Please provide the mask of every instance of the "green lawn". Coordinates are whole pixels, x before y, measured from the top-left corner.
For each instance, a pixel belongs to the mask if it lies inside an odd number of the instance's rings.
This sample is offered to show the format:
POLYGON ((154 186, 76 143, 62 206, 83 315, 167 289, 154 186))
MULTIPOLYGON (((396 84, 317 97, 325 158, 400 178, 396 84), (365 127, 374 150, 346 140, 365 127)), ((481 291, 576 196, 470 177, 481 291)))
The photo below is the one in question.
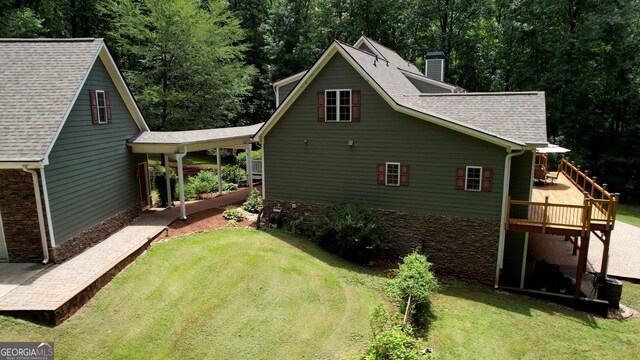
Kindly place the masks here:
POLYGON ((617 211, 616 219, 621 221, 635 226, 640 227, 640 206, 636 205, 619 204, 617 211))
POLYGON ((270 233, 245 229, 228 229, 190 236, 154 245, 132 265, 120 274, 77 314, 59 326, 53 328, 0 316, 0 341, 55 341, 57 358, 118 358, 123 359, 154 358, 278 359, 340 358, 346 355, 359 353, 370 343, 369 314, 381 300, 378 290, 383 278, 326 253, 310 243, 279 232, 270 233))
MULTIPOLYGON (((57 358, 199 358, 234 359, 337 359, 362 352, 371 342, 369 319, 372 308, 383 301, 382 290, 385 276, 350 264, 322 251, 313 244, 281 232, 264 232, 246 229, 228 229, 189 236, 154 245, 133 264, 120 274, 77 314, 58 327, 48 327, 0 316, 0 341, 55 341, 57 358)), ((628 321, 607 320, 524 296, 494 291, 490 288, 442 279, 440 292, 433 296, 433 321, 427 337, 428 343, 435 350, 437 359, 640 359, 640 319, 628 321)), ((622 302, 640 310, 640 285, 625 283, 622 302)))
MULTIPOLYGON (((628 321, 607 320, 571 310, 561 306, 518 295, 496 292, 488 288, 470 285, 450 281, 443 284, 441 293, 434 297, 433 308, 435 319, 428 335, 429 345, 436 349, 437 359, 640 359, 640 318, 628 321)), ((623 302, 640 310, 640 285, 625 283, 623 290, 623 302)))

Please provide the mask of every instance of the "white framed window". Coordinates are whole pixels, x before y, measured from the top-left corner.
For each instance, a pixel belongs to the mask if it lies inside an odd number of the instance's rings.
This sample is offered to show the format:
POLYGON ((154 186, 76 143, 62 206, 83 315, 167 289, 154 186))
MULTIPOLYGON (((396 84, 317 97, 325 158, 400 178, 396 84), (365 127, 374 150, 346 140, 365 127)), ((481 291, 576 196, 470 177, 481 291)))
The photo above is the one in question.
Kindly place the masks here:
POLYGON ((351 122, 351 106, 352 98, 350 89, 338 89, 334 90, 325 90, 325 122, 351 122))
POLYGON ((385 185, 390 186, 400 186, 400 163, 392 162, 386 162, 385 185))
POLYGON ((482 167, 474 166, 466 166, 465 183, 465 191, 481 191, 482 177, 482 167))
POLYGON ((98 123, 101 124, 106 124, 108 123, 107 112, 107 107, 105 93, 103 90, 97 90, 95 91, 96 101, 97 113, 98 123))

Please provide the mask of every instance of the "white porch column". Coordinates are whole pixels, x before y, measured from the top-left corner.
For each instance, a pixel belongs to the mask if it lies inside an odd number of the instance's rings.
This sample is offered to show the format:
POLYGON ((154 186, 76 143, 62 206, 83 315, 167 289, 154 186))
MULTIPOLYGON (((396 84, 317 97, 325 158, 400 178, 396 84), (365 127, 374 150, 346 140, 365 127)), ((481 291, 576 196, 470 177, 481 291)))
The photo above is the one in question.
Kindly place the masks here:
POLYGON ((253 184, 252 163, 252 144, 250 143, 248 144, 247 145, 246 151, 247 155, 246 157, 247 167, 247 181, 249 186, 249 190, 253 192, 253 184))
POLYGON ((180 194, 181 220, 186 220, 187 218, 186 214, 185 199, 184 190, 183 167, 183 157, 188 153, 185 146, 185 151, 181 154, 176 154, 177 163, 178 177, 180 194))
POLYGON ((164 158, 165 168, 165 179, 166 183, 167 199, 167 208, 171 207, 173 206, 172 201, 172 195, 171 186, 170 175, 169 158, 167 154, 163 154, 164 158))
POLYGON ((218 195, 222 195, 222 183, 221 164, 221 159, 220 148, 216 148, 216 162, 217 166, 218 182, 218 195))

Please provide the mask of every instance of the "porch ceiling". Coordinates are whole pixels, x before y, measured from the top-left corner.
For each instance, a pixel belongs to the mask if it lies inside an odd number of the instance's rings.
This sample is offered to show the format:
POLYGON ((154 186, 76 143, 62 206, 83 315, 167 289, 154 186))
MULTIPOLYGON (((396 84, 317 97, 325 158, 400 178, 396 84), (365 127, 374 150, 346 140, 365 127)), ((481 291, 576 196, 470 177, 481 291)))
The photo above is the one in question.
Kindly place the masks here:
POLYGON ((227 128, 182 131, 166 132, 157 132, 151 131, 143 132, 128 142, 134 153, 151 153, 174 154, 181 153, 186 150, 191 151, 198 151, 216 148, 246 148, 246 144, 255 142, 252 138, 263 123, 253 125, 227 128))

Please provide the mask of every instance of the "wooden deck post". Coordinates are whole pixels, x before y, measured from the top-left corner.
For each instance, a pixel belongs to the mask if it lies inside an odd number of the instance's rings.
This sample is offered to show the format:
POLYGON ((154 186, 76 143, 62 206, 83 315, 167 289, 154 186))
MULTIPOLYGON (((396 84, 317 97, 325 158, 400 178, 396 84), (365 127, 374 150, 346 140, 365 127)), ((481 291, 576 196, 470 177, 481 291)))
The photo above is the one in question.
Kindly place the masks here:
POLYGON ((577 267, 576 279, 576 283, 574 297, 575 299, 579 299, 581 292, 581 285, 586 266, 589 244, 589 232, 587 232, 585 236, 580 236, 580 250, 578 262, 577 267))
POLYGON ((607 230, 604 234, 604 238, 603 245, 604 245, 603 254, 600 272, 603 279, 607 279, 606 278, 608 271, 609 252, 610 246, 610 238, 611 232, 607 230))
POLYGON ((543 214, 542 233, 545 234, 546 232, 547 223, 548 209, 549 199, 549 195, 545 195, 545 200, 543 214))

